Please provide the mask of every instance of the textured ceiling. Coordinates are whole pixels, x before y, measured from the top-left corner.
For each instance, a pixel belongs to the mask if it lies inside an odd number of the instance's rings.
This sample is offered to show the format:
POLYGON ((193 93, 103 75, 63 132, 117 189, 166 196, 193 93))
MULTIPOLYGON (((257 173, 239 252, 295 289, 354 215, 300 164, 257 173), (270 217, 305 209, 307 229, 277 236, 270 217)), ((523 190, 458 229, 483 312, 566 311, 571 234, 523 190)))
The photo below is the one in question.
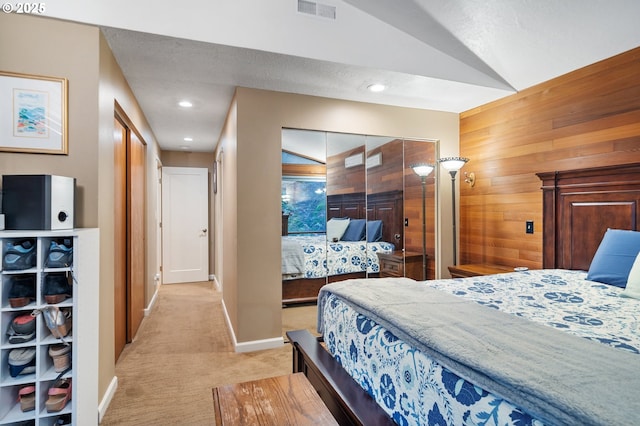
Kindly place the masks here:
POLYGON ((187 144, 190 151, 210 151, 214 148, 235 87, 239 86, 367 102, 454 112, 461 112, 625 51, 640 46, 640 0, 326 0, 319 3, 336 7, 336 20, 297 13, 297 0, 251 0, 225 1, 183 0, 178 4, 148 0, 94 0, 65 0, 64 4, 48 5, 48 16, 97 25, 101 27, 162 148, 178 149, 187 144), (382 82, 389 87, 384 93, 370 93, 365 87, 374 82, 382 82), (175 104, 182 98, 189 98, 195 105, 188 111, 179 109, 175 104), (193 137, 193 142, 183 142, 185 136, 193 137))

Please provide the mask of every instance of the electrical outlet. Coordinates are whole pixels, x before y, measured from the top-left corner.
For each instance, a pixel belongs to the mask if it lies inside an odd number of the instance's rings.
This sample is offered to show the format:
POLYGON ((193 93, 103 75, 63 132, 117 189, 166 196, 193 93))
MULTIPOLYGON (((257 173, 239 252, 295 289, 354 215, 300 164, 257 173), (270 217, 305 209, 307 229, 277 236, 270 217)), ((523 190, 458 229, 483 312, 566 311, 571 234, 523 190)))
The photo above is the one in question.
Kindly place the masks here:
POLYGON ((529 234, 533 234, 534 232, 534 222, 532 221, 526 221, 526 233, 529 234))

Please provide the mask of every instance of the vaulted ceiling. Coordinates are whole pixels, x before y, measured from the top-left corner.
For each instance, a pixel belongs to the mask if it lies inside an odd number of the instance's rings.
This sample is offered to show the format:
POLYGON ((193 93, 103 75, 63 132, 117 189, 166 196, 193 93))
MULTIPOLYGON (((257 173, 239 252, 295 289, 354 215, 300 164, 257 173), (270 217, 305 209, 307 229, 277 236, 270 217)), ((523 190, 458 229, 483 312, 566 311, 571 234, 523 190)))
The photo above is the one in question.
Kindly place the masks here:
POLYGON ((640 3, 636 0, 425 0, 232 0, 220 1, 186 0, 175 2, 112 0, 49 2, 46 16, 100 26, 151 126, 161 147, 168 150, 213 151, 235 87, 239 86, 399 106, 455 112, 461 112, 636 47, 640 46, 640 3), (383 83, 387 89, 375 94, 366 89, 371 83, 383 83), (191 100, 193 107, 185 110, 176 104, 183 99, 191 100))

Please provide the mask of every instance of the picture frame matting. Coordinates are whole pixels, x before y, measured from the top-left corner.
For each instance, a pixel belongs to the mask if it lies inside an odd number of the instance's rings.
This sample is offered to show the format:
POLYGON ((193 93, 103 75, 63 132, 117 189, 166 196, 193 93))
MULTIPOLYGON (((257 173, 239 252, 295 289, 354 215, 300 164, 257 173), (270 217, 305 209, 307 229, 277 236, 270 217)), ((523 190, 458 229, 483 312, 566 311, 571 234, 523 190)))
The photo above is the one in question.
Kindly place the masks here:
POLYGON ((51 77, 0 71, 0 151, 32 153, 59 154, 68 155, 67 106, 67 80, 63 78, 51 77))

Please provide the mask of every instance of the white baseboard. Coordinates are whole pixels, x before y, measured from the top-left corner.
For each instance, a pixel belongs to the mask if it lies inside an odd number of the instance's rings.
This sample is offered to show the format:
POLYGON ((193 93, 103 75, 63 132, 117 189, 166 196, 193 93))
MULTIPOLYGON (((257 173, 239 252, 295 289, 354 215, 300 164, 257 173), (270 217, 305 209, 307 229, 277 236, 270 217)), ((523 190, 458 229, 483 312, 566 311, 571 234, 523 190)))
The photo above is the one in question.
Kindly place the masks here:
POLYGON ((114 396, 118 386, 118 381, 117 376, 114 376, 111 381, 103 397, 98 406, 98 423, 102 423, 101 422, 114 396))
POLYGON ((249 352, 261 350, 279 348, 284 345, 284 340, 282 336, 276 338, 259 340, 239 343, 235 343, 235 352, 241 353, 244 352, 249 352))
POLYGON ((241 353, 282 347, 284 344, 284 340, 282 336, 276 338, 259 340, 238 343, 225 305, 224 299, 222 299, 222 307, 226 323, 231 336, 233 345, 236 353, 241 353))
POLYGON ((213 281, 216 291, 221 291, 222 288, 220 284, 215 275, 210 275, 209 277, 210 281, 213 281))
POLYGON ((144 316, 146 317, 150 314, 152 309, 156 302, 158 294, 158 285, 156 284, 154 293, 150 302, 148 306, 144 310, 144 316))
POLYGON ((236 337, 227 311, 224 299, 222 299, 221 302, 226 324, 232 339, 233 346, 236 347, 237 343, 236 337))

